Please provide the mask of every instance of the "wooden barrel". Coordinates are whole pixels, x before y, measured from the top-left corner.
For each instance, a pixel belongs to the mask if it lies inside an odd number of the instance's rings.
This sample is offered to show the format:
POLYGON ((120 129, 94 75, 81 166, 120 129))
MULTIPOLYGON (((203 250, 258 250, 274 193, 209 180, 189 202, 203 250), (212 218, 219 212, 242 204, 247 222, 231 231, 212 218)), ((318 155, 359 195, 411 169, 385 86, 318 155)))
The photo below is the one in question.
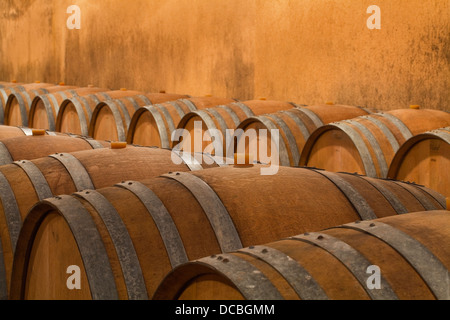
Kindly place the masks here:
POLYGON ((59 85, 50 87, 46 87, 12 93, 9 96, 5 105, 5 125, 13 125, 28 126, 29 120, 29 113, 32 101, 35 97, 43 94, 47 94, 53 92, 75 89, 79 87, 73 86, 68 86, 61 83, 59 85))
POLYGON ((450 269, 450 247, 441 245, 450 242, 450 211, 435 211, 417 212, 404 215, 387 217, 370 221, 354 222, 334 227, 326 230, 301 234, 267 244, 251 246, 229 253, 220 253, 189 262, 177 268, 166 277, 154 295, 155 300, 170 300, 174 299, 187 300, 232 300, 236 299, 257 300, 444 300, 450 299, 449 283, 450 269))
POLYGON ((401 145, 413 136, 433 129, 450 126, 450 114, 439 110, 419 109, 409 108, 389 111, 384 113, 377 113, 348 120, 340 121, 323 126, 314 131, 308 139, 301 154, 299 166, 312 166, 331 171, 357 172, 369 176, 387 178, 388 169, 395 154, 401 145))
MULTIPOLYGON (((188 152, 202 152, 205 150, 209 153, 221 156, 227 154, 227 130, 231 129, 234 130, 241 122, 250 117, 280 110, 288 110, 293 108, 295 104, 289 102, 268 100, 248 100, 250 101, 236 102, 225 105, 221 105, 201 110, 192 111, 183 116, 178 125, 177 129, 184 129, 186 134, 189 133, 190 138, 183 138, 181 142, 174 141, 174 145, 178 149, 188 152), (212 135, 217 137, 212 139, 212 135)), ((235 153, 232 150, 231 155, 235 153)))
POLYGON ((14 250, 23 220, 33 205, 37 202, 55 195, 68 194, 86 189, 94 189, 110 186, 128 179, 136 180, 154 177, 172 171, 181 171, 198 170, 219 166, 213 158, 209 164, 199 162, 189 154, 178 155, 164 149, 128 146, 124 143, 112 142, 110 148, 106 148, 66 153, 59 153, 49 156, 29 161, 21 160, 8 165, 0 166, 0 236, 3 254, 0 258, 4 260, 5 269, 0 263, 0 296, 5 297, 6 288, 9 288, 9 284, 14 250))
POLYGON ((11 86, 8 86, 4 88, 0 89, 0 123, 4 125, 5 117, 4 110, 5 106, 10 94, 14 94, 14 93, 23 91, 39 89, 40 88, 51 87, 55 86, 55 84, 47 83, 42 83, 38 81, 34 82, 36 83, 31 83, 19 84, 11 86))
MULTIPOLYGON (((38 131, 39 133, 37 134, 42 134, 42 130, 40 129, 34 129, 26 127, 20 126, 14 126, 0 125, 0 141, 10 138, 17 137, 27 136, 31 136, 35 134, 34 131, 38 131)), ((69 134, 65 134, 57 132, 50 131, 48 130, 44 130, 44 134, 46 135, 59 136, 65 136, 69 135, 72 136, 69 134)))
POLYGON ((394 179, 399 180, 412 181, 435 190, 450 198, 450 127, 446 127, 419 134, 411 138, 400 146, 393 159, 389 168, 388 177, 394 179))
POLYGON ((8 87, 17 86, 22 84, 24 83, 18 83, 17 80, 14 80, 10 82, 1 81, 0 84, 0 89, 2 89, 8 87))
POLYGON ((205 97, 194 97, 143 107, 136 111, 133 116, 130 123, 127 135, 127 142, 131 144, 136 144, 144 146, 156 146, 166 148, 172 148, 173 145, 171 139, 172 133, 177 127, 179 122, 184 115, 192 111, 204 109, 219 105, 230 103, 236 101, 233 99, 207 96, 205 97))
POLYGON ((280 165, 287 166, 299 166, 300 155, 307 140, 313 131, 326 124, 337 121, 354 118, 372 113, 367 109, 355 106, 323 104, 325 105, 302 106, 273 113, 250 117, 241 122, 237 127, 231 144, 227 146, 228 152, 252 154, 256 160, 266 163, 270 163, 270 159, 261 159, 266 156, 277 157, 272 152, 272 144, 279 151, 277 160, 280 165), (278 138, 272 141, 271 130, 277 130, 278 138))
POLYGON ((100 88, 92 86, 79 88, 65 91, 60 91, 36 96, 32 101, 29 113, 28 127, 33 128, 44 128, 52 131, 56 131, 56 118, 62 102, 67 99, 79 96, 84 96, 95 93, 111 91, 110 89, 100 88))
POLYGON ((432 190, 401 182, 328 172, 306 168, 280 167, 277 175, 260 175, 262 164, 249 167, 230 166, 192 172, 172 172, 153 179, 123 182, 112 187, 84 191, 41 201, 30 210, 24 222, 17 244, 11 286, 11 299, 150 299, 165 275, 172 269, 189 261, 222 252, 230 252, 252 245, 263 244, 301 233, 328 228, 357 220, 365 220, 417 211, 444 209, 446 199, 432 190), (66 284, 69 275, 65 272, 69 266, 79 266, 81 290, 69 290, 66 284))
POLYGON ((85 150, 109 147, 110 143, 103 141, 98 141, 88 137, 61 135, 49 135, 43 130, 39 130, 33 129, 34 134, 31 136, 21 136, 0 140, 0 165, 4 165, 12 163, 19 160, 31 160, 47 156, 56 153, 68 153, 85 150))
POLYGON ((191 96, 178 94, 154 93, 145 94, 129 97, 125 97, 117 99, 100 102, 94 109, 90 123, 88 134, 95 139, 103 140, 126 141, 128 129, 133 115, 139 108, 165 102, 173 101, 185 98, 189 98, 191 96))
POLYGON ((123 89, 119 90, 115 90, 106 92, 100 92, 83 96, 78 96, 67 99, 62 102, 58 113, 55 126, 56 126, 56 131, 61 132, 68 132, 87 136, 92 113, 97 104, 103 101, 115 99, 123 97, 139 95, 140 94, 144 94, 143 92, 127 90, 128 89, 123 89))

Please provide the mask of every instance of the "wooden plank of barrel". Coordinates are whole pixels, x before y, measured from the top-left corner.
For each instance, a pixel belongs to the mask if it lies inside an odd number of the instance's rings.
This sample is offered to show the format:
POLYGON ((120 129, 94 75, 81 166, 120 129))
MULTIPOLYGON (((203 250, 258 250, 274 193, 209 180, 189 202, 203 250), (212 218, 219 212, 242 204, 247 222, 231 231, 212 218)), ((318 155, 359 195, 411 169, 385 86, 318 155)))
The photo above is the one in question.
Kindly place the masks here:
POLYGON ((357 172, 369 176, 387 178, 388 169, 395 154, 401 145, 413 136, 433 129, 450 126, 450 114, 441 110, 419 109, 410 108, 394 110, 383 113, 377 113, 348 120, 331 123, 314 131, 308 139, 301 154, 299 165, 317 167, 331 171, 357 172))
POLYGON ((133 116, 130 123, 127 135, 127 142, 130 144, 136 144, 144 146, 156 146, 166 148, 172 148, 173 145, 171 137, 173 132, 177 127, 179 122, 184 115, 195 110, 201 110, 215 106, 225 104, 237 101, 234 99, 206 96, 204 97, 194 97, 143 107, 136 111, 133 116))
POLYGON ((48 87, 44 87, 40 88, 16 92, 9 95, 4 109, 5 115, 5 125, 13 125, 28 126, 29 120, 29 113, 32 102, 33 99, 37 96, 44 94, 61 91, 65 91, 80 88, 76 86, 70 86, 60 83, 59 85, 48 87))
POLYGON ((435 190, 450 198, 450 127, 446 127, 419 134, 411 138, 400 146, 391 163, 388 174, 388 178, 399 180, 412 181, 435 190))
POLYGON ((160 93, 148 93, 130 97, 126 97, 100 102, 94 109, 90 123, 88 134, 95 139, 101 140, 126 141, 128 129, 132 117, 137 110, 142 107, 191 97, 189 95, 160 93))
POLYGON ((323 231, 306 233, 262 245, 251 246, 229 253, 220 253, 189 262, 176 268, 162 281, 153 298, 157 300, 210 300, 214 299, 223 300, 243 299, 250 300, 439 300, 450 300, 449 284, 450 256, 450 247, 441 244, 450 242, 450 211, 441 210, 418 212, 337 226, 323 231))
POLYGON ((0 82, 0 89, 2 89, 6 87, 18 86, 19 85, 24 84, 22 83, 18 83, 17 80, 12 80, 11 82, 7 82, 3 81, 0 82))
POLYGON ((16 84, 9 86, 0 89, 0 123, 4 125, 5 118, 4 109, 9 96, 11 94, 22 91, 39 89, 40 88, 51 87, 55 86, 55 84, 49 83, 42 83, 39 81, 33 82, 35 83, 16 84))
MULTIPOLYGON (((42 130, 43 129, 34 129, 26 127, 20 126, 14 126, 0 125, 0 141, 4 140, 5 139, 16 137, 28 136, 32 136, 33 135, 35 130, 41 132, 42 130)), ((73 136, 70 134, 68 134, 50 131, 48 130, 43 130, 46 131, 42 134, 55 136, 68 136, 66 135, 73 136)))
POLYGON ((61 104, 64 100, 78 96, 84 96, 95 93, 112 91, 110 89, 100 88, 89 85, 88 87, 83 87, 75 89, 50 93, 37 96, 32 100, 31 106, 29 112, 29 117, 28 127, 33 128, 47 129, 52 131, 56 131, 56 118, 61 104))
POLYGON ((356 106, 322 104, 324 105, 302 106, 298 106, 295 108, 262 115, 249 117, 241 122, 237 127, 234 136, 236 140, 233 139, 231 145, 227 146, 228 152, 243 153, 252 154, 256 160, 266 163, 270 163, 270 159, 260 159, 266 156, 276 157, 277 155, 272 153, 272 144, 278 151, 278 164, 286 166, 299 166, 300 155, 307 140, 313 131, 322 126, 331 122, 354 118, 360 116, 370 114, 372 111, 356 106), (277 130, 278 138, 272 141, 272 130, 277 130))
POLYGON ((102 101, 143 94, 145 92, 133 91, 122 88, 119 90, 116 90, 91 94, 84 96, 78 96, 67 99, 62 102, 58 113, 55 126, 56 126, 56 131, 61 132, 66 132, 83 135, 87 136, 92 113, 96 105, 102 101))
POLYGON ((58 153, 68 152, 68 153, 85 150, 109 147, 110 143, 106 141, 98 141, 89 137, 62 135, 48 135, 45 130, 32 129, 33 135, 29 136, 21 136, 0 140, 0 166, 12 163, 19 160, 31 160, 47 156, 51 154, 58 153))
POLYGON ((150 299, 167 272, 183 263, 221 252, 230 252, 252 245, 263 244, 301 233, 319 230, 358 220, 367 220, 409 212, 444 209, 445 199, 435 192, 406 183, 347 174, 328 172, 310 168, 280 167, 276 175, 260 175, 261 165, 253 166, 229 166, 193 172, 173 172, 151 179, 136 181, 125 181, 112 187, 89 190, 42 201, 30 210, 24 222, 17 244, 11 284, 11 299, 150 299), (81 285, 80 290, 68 290, 66 269, 70 266, 78 266, 81 285))
MULTIPOLYGON (((236 102, 225 105, 221 105, 201 110, 192 111, 183 116, 176 129, 184 130, 189 133, 189 137, 183 138, 181 142, 174 140, 174 147, 187 152, 201 152, 205 150, 209 153, 221 156, 227 154, 227 130, 236 128, 241 122, 250 117, 282 110, 288 110, 293 108, 295 104, 283 101, 265 100, 248 100, 250 101, 236 102), (211 136, 215 136, 214 140, 211 136)), ((232 150, 231 155, 235 153, 232 150)))
POLYGON ((184 154, 177 155, 169 150, 154 148, 128 146, 124 143, 112 142, 110 148, 105 148, 67 153, 59 153, 29 161, 25 160, 16 161, 12 164, 0 166, 0 239, 3 253, 0 257, 4 262, 5 267, 2 271, 3 264, 0 264, 0 296, 5 297, 6 288, 9 288, 9 280, 13 258, 13 253, 23 220, 32 206, 40 200, 62 194, 68 194, 86 189, 95 189, 109 186, 127 179, 135 180, 154 177, 172 171, 181 171, 198 170, 219 166, 212 157, 209 164, 205 163, 199 163, 196 155, 184 154))

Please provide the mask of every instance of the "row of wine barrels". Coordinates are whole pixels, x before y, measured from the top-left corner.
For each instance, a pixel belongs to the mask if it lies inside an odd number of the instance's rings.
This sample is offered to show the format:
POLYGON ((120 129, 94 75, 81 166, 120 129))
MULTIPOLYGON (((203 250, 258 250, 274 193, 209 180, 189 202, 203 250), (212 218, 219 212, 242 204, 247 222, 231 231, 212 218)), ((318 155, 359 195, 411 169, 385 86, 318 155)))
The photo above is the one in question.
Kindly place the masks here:
POLYGON ((410 181, 420 184, 437 191, 450 198, 450 127, 446 127, 430 131, 416 135, 403 143, 396 153, 390 165, 388 173, 388 178, 397 180, 410 181))
POLYGON ((99 103, 94 109, 89 126, 88 134, 94 138, 100 140, 126 141, 128 129, 130 125, 131 119, 136 111, 137 111, 142 107, 155 105, 167 102, 173 103, 177 100, 190 98, 189 95, 158 93, 146 94, 104 101, 99 103))
POLYGON ((56 153, 69 153, 78 151, 109 147, 110 143, 106 141, 98 141, 88 137, 63 135, 49 135, 43 130, 39 130, 33 129, 33 136, 21 136, 0 140, 0 166, 12 163, 15 161, 24 160, 31 160, 47 156, 56 153))
POLYGON ((16 92, 9 95, 4 109, 4 123, 7 125, 12 125, 29 126, 29 113, 32 102, 35 97, 44 94, 48 94, 54 92, 73 90, 80 88, 76 86, 70 86, 60 83, 61 84, 49 87, 43 87, 36 89, 21 91, 16 92))
POLYGON ((369 221, 352 222, 321 231, 301 234, 262 245, 251 246, 229 253, 220 253, 189 262, 178 267, 168 274, 156 291, 153 300, 243 300, 399 300, 450 300, 449 280, 450 276, 450 246, 443 246, 442 243, 450 243, 450 211, 440 210, 410 213, 406 215, 386 217, 369 221))
POLYGON ((299 166, 312 166, 331 171, 355 172, 374 177, 387 177, 389 167, 394 156, 402 144, 415 135, 439 128, 450 126, 450 114, 439 110, 423 109, 415 109, 411 108, 394 110, 382 113, 377 113, 348 120, 331 123, 315 130, 308 139, 301 154, 299 166))
POLYGON ((368 220, 410 212, 444 209, 446 199, 431 190, 407 183, 325 171, 309 168, 280 167, 277 175, 260 175, 263 164, 249 167, 229 166, 192 172, 170 172, 152 179, 133 181, 129 180, 110 187, 84 191, 39 201, 26 215, 17 243, 11 281, 11 299, 150 299, 166 274, 179 265, 220 252, 232 252, 251 245, 264 244, 301 233, 319 230, 359 220, 368 220), (66 272, 71 267, 77 267, 81 286, 76 290, 70 290, 67 283, 69 276, 66 272))
POLYGON ((95 189, 110 186, 128 179, 142 179, 154 177, 172 171, 183 172, 221 166, 220 159, 211 158, 209 163, 201 163, 195 159, 199 155, 181 154, 176 154, 168 150, 155 148, 126 146, 126 143, 111 143, 111 148, 96 149, 69 153, 59 153, 29 161, 21 160, 8 165, 0 166, 0 236, 2 248, 0 258, 0 283, 0 296, 5 297, 9 282, 15 246, 21 229, 22 222, 28 212, 36 202, 58 195, 68 194, 87 189, 95 189))
POLYGON ((44 94, 35 97, 32 101, 29 109, 28 126, 29 128, 47 129, 52 131, 56 131, 56 119, 61 104, 64 100, 79 96, 84 96, 96 93, 111 91, 110 89, 100 88, 90 85, 87 87, 83 87, 75 89, 44 94))
POLYGON ((17 83, 0 89, 0 123, 3 124, 5 119, 4 110, 5 106, 10 94, 14 94, 14 93, 23 91, 41 89, 39 88, 54 87, 55 85, 56 84, 48 83, 42 83, 38 81, 37 81, 33 83, 29 83, 21 84, 17 83))
POLYGON ((128 128, 127 141, 130 144, 136 144, 144 146, 156 146, 164 148, 172 148, 172 133, 177 127, 179 122, 183 117, 187 113, 205 109, 220 105, 235 103, 235 99, 205 96, 206 97, 194 97, 187 99, 182 99, 165 103, 142 107, 134 113, 128 128))
POLYGON ((278 164, 285 166, 298 166, 301 153, 306 142, 309 137, 315 130, 324 125, 329 123, 365 115, 371 114, 373 111, 357 106, 330 104, 307 106, 298 106, 292 109, 280 111, 273 113, 250 117, 240 122, 236 129, 231 145, 227 145, 227 152, 245 152, 253 155, 256 160, 265 162, 260 156, 271 155, 271 159, 278 158, 278 164), (278 139, 272 139, 272 130, 276 129, 278 133, 278 139), (273 150, 272 145, 277 149, 273 150), (274 153, 278 150, 278 154, 274 153))

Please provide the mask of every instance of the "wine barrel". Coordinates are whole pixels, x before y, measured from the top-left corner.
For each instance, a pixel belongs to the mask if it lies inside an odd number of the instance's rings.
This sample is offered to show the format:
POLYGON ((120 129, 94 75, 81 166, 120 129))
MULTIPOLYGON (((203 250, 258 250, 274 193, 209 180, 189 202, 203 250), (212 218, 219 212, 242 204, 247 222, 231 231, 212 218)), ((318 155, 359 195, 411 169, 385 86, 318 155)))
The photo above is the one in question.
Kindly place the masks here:
POLYGON ((144 146, 156 146, 166 148, 172 148, 173 146, 171 137, 173 132, 177 127, 179 122, 183 116, 189 112, 208 108, 219 105, 235 102, 237 100, 226 98, 204 96, 206 97, 194 97, 148 106, 142 107, 135 112, 130 123, 127 135, 127 142, 131 144, 136 144, 144 146))
POLYGON ((58 136, 75 136, 77 135, 65 134, 51 131, 47 130, 38 129, 34 129, 26 127, 18 126, 14 126, 0 125, 0 141, 1 141, 5 139, 16 137, 29 136, 35 135, 37 130, 39 135, 43 134, 47 135, 58 136), (44 131, 44 133, 41 132, 44 131))
POLYGON ((91 86, 64 91, 55 92, 36 96, 32 101, 29 112, 29 117, 28 127, 33 128, 45 128, 52 131, 56 131, 56 118, 62 102, 67 99, 79 96, 84 96, 95 93, 111 91, 110 89, 100 88, 89 85, 91 86))
POLYGON ((24 83, 18 83, 17 80, 14 80, 10 82, 1 81, 0 84, 0 89, 4 89, 2 88, 17 86, 22 84, 24 83))
POLYGON ((433 211, 417 212, 399 216, 393 216, 367 221, 352 222, 321 231, 301 234, 267 244, 251 246, 230 253, 218 254, 192 261, 178 267, 168 274, 155 293, 154 300, 211 300, 215 299, 224 300, 244 299, 249 300, 438 300, 450 300, 449 282, 450 271, 450 247, 441 245, 450 242, 450 211, 433 211))
POLYGON ((41 201, 30 210, 25 220, 17 244, 11 286, 11 299, 150 299, 165 275, 172 269, 189 261, 220 252, 231 252, 247 246, 266 243, 297 234, 326 228, 358 220, 366 220, 409 212, 424 211, 425 204, 431 210, 443 210, 446 201, 442 196, 425 188, 401 182, 321 171, 309 168, 280 167, 277 175, 260 175, 261 165, 239 167, 229 166, 192 172, 170 172, 154 179, 128 180, 111 187, 89 190, 41 201), (70 265, 79 267, 81 290, 69 290, 65 283, 69 276, 65 272, 70 265))
POLYGON ((139 95, 130 97, 126 97, 100 102, 94 109, 90 123, 88 134, 95 139, 102 140, 126 141, 128 129, 133 115, 139 108, 165 102, 173 101, 185 98, 189 98, 191 96, 178 94, 156 93, 149 93, 147 94, 139 95))
MULTIPOLYGON (((174 148, 188 152, 201 152, 205 150, 209 153, 221 156, 227 154, 227 130, 231 129, 234 130, 241 122, 250 117, 275 111, 292 109, 295 105, 289 102, 269 100, 251 100, 242 102, 236 102, 226 105, 221 105, 201 110, 192 111, 183 116, 176 129, 184 130, 185 134, 189 133, 189 136, 184 138, 179 142, 174 140, 174 148)), ((235 154, 233 150, 229 155, 235 154)), ((231 137, 232 133, 229 132, 231 137)), ((180 131, 180 137, 182 136, 180 131)))
POLYGON ((178 155, 169 150, 154 148, 128 146, 124 143, 112 142, 110 148, 95 149, 68 153, 59 153, 29 161, 21 160, 8 165, 0 166, 0 236, 3 253, 0 257, 4 262, 5 268, 0 264, 0 284, 0 296, 4 298, 6 290, 9 286, 9 280, 13 258, 13 253, 23 220, 33 205, 40 200, 62 194, 70 194, 77 191, 106 187, 127 179, 142 179, 154 177, 175 170, 180 171, 199 170, 218 166, 217 159, 213 159, 208 163, 198 163, 196 155, 182 154, 178 155))
POLYGON ((62 102, 58 113, 55 126, 56 126, 56 131, 61 132, 68 132, 87 136, 92 113, 97 104, 103 101, 142 94, 145 94, 142 92, 128 90, 124 88, 123 89, 104 92, 100 92, 83 96, 78 96, 67 99, 62 102))
POLYGON ((401 145, 394 157, 389 168, 388 177, 393 179, 400 180, 412 181, 435 190, 450 198, 450 127, 446 127, 419 134, 411 138, 401 145))
POLYGON ((306 142, 300 158, 299 166, 313 166, 332 171, 356 172, 370 176, 383 178, 387 177, 389 166, 395 154, 401 145, 413 136, 433 129, 450 126, 450 114, 439 110, 421 109, 410 109, 393 110, 383 113, 377 113, 348 120, 331 123, 314 131, 306 142))
POLYGON ((5 117, 4 111, 6 103, 10 94, 14 94, 14 93, 23 91, 39 89, 40 88, 51 87, 55 86, 55 84, 47 83, 42 83, 38 81, 34 82, 36 83, 31 83, 19 84, 11 86, 8 86, 4 88, 0 89, 0 123, 4 125, 5 117))
POLYGON ((31 136, 21 136, 0 140, 0 165, 4 165, 12 163, 19 160, 31 160, 47 156, 56 153, 68 153, 85 150, 108 147, 110 144, 105 141, 96 141, 89 137, 61 135, 47 135, 44 130, 39 130, 33 129, 34 134, 31 136))
POLYGON ((300 155, 307 140, 313 131, 322 126, 329 123, 365 115, 373 113, 367 109, 357 106, 322 104, 324 105, 300 106, 288 110, 278 111, 273 113, 256 116, 252 116, 242 121, 237 127, 233 139, 227 147, 228 153, 235 152, 252 154, 256 160, 266 163, 271 162, 261 158, 269 155, 273 158, 276 157, 279 164, 285 166, 299 166, 300 155), (278 138, 272 141, 271 130, 277 130, 278 138), (272 144, 279 151, 277 155, 272 153, 272 144))
POLYGON ((73 86, 68 86, 62 83, 56 86, 45 87, 12 93, 9 96, 5 105, 5 125, 13 125, 28 126, 29 122, 28 118, 29 116, 29 112, 33 99, 37 96, 54 92, 75 89, 79 87, 73 86))

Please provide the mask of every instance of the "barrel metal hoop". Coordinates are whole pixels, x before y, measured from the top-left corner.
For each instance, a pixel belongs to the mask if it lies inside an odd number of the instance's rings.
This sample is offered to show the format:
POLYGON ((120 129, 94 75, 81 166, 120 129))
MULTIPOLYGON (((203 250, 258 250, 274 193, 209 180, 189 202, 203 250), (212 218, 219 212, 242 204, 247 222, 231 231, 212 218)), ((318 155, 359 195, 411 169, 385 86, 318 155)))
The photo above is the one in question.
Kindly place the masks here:
POLYGON ((258 269, 253 265, 246 261, 232 254, 219 254, 221 255, 206 257, 195 261, 196 263, 203 264, 213 268, 228 277, 244 297, 246 300, 284 300, 280 293, 267 277, 258 269))
POLYGON ((86 272, 93 300, 118 300, 118 295, 113 272, 109 260, 107 252, 101 237, 93 220, 89 213, 79 200, 72 196, 64 195, 55 198, 45 200, 55 206, 67 222, 72 232, 80 252, 86 272))
POLYGON ((329 300, 329 298, 320 286, 304 267, 299 262, 294 260, 283 252, 266 246, 257 245, 242 249, 238 251, 244 253, 262 260, 280 273, 292 287, 300 298, 303 300, 329 300))
POLYGON ((247 118, 255 116, 254 112, 248 106, 241 102, 235 102, 231 104, 238 106, 245 114, 247 118))
POLYGON ((398 300, 397 296, 385 278, 381 274, 380 279, 381 289, 372 290, 367 287, 367 268, 373 264, 363 255, 358 251, 343 241, 329 235, 321 233, 312 232, 306 234, 295 236, 288 239, 299 240, 319 247, 331 254, 347 268, 357 280, 372 300, 398 300))
POLYGON ((147 290, 135 248, 127 229, 123 221, 114 206, 100 193, 94 190, 88 190, 73 194, 89 202, 97 212, 102 219, 114 245, 122 270, 125 283, 127 288, 128 298, 131 300, 148 300, 147 290))
POLYGON ((38 167, 32 162, 28 160, 22 160, 13 162, 13 164, 20 167, 27 175, 33 185, 33 186, 40 201, 53 196, 53 194, 48 183, 46 179, 38 167))
POLYGON ((376 219, 377 217, 373 210, 362 195, 348 182, 341 177, 336 173, 319 170, 311 169, 327 178, 340 190, 353 206, 357 212, 361 219, 366 220, 376 219))
MULTIPOLYGON (((113 100, 109 100, 112 101, 118 105, 122 111, 122 114, 125 120, 125 121, 126 128, 128 128, 130 124, 131 120, 131 117, 125 105, 121 99, 117 99, 113 100)), ((124 130, 123 125, 121 129, 123 132, 124 130)), ((126 141, 126 136, 125 139, 120 141, 126 141)), ((132 97, 126 97, 126 99, 130 98, 132 97)), ((122 118, 120 118, 121 123, 122 122, 122 118)), ((125 132, 122 134, 125 136, 125 132)), ((132 99, 131 99, 131 100, 135 101, 132 99)))
POLYGON ((154 105, 157 109, 161 110, 162 114, 163 114, 168 126, 169 132, 172 133, 175 131, 175 125, 171 116, 167 109, 164 105, 160 104, 158 105, 154 105))
POLYGON ((191 171, 196 171, 203 170, 202 164, 198 162, 190 152, 182 152, 174 150, 171 151, 181 158, 184 164, 186 164, 191 171))
POLYGON ((81 129, 81 134, 84 135, 88 135, 88 127, 87 123, 90 121, 92 112, 86 99, 85 98, 80 96, 81 97, 72 98, 68 100, 71 101, 75 108, 78 115, 80 125, 81 129), (83 106, 82 105, 78 99, 79 99, 84 102, 85 108, 85 109, 88 113, 88 119, 86 119, 86 117, 83 106))
POLYGON ((176 172, 163 175, 162 176, 176 181, 188 189, 196 199, 202 208, 210 222, 222 251, 223 252, 230 252, 243 248, 239 235, 233 222, 226 208, 217 194, 206 182, 192 174, 181 172, 176 172))
POLYGON ((440 209, 436 207, 428 198, 421 189, 411 184, 399 181, 392 180, 392 182, 402 187, 412 194, 419 202, 424 208, 426 210, 437 210, 440 209))
POLYGON ((286 136, 289 147, 293 160, 293 164, 294 166, 298 165, 300 158, 300 153, 297 144, 296 140, 290 129, 286 123, 281 118, 274 114, 267 114, 266 116, 273 119, 281 129, 282 129, 286 136))
MULTIPOLYGON (((49 99, 48 100, 49 95, 43 95, 40 97, 43 102, 46 112, 49 125, 49 130, 54 131, 56 130, 54 114, 51 106, 52 105, 49 99)), ((56 100, 52 103, 55 107, 55 114, 56 112, 56 115, 59 110, 59 105, 57 105, 56 100)), ((53 97, 53 95, 50 96, 53 97)))
POLYGON ((188 257, 186 253, 184 245, 178 230, 170 214, 164 204, 156 194, 150 189, 141 183, 134 181, 126 181, 115 185, 121 188, 128 190, 134 194, 143 204, 152 218, 160 234, 166 249, 168 257, 173 268, 189 261, 188 257))
POLYGON ((378 238, 388 244, 402 255, 419 274, 429 287, 437 299, 447 300, 450 299, 450 292, 448 288, 448 282, 450 275, 449 271, 435 255, 424 245, 409 235, 385 223, 377 222, 362 221, 359 223, 344 224, 341 228, 348 228, 368 233, 378 238))
POLYGON ((59 161, 66 169, 74 182, 75 186, 78 191, 89 189, 95 189, 92 181, 86 169, 83 165, 77 158, 72 155, 68 153, 58 153, 49 156, 59 161))
POLYGON ((78 136, 75 138, 79 138, 84 140, 91 145, 92 149, 101 149, 105 147, 97 140, 93 139, 89 137, 83 136, 78 136))
MULTIPOLYGON (((142 100, 143 101, 145 105, 153 105, 152 101, 147 97, 144 95, 137 95, 136 98, 138 98, 142 100)), ((135 110, 138 110, 139 109, 139 105, 138 108, 135 110)))
POLYGON ((446 197, 433 189, 422 186, 417 185, 417 187, 434 199, 441 205, 442 209, 446 209, 446 197))
POLYGON ((4 165, 12 163, 14 161, 8 149, 3 142, 0 141, 0 165, 4 165))
POLYGON ((199 156, 206 157, 210 158, 212 161, 220 167, 226 167, 229 165, 226 163, 226 159, 225 159, 222 157, 214 156, 208 153, 197 152, 194 154, 198 154, 199 156))
POLYGON ((0 199, 2 203, 4 213, 8 231, 10 236, 11 247, 14 253, 16 245, 22 225, 22 219, 15 195, 13 191, 9 182, 2 172, 0 170, 0 199))
POLYGON ((7 283, 6 268, 4 260, 4 254, 2 242, 0 237, 0 300, 8 300, 8 292, 7 287, 8 289, 7 283))
POLYGON ((32 136, 33 134, 32 129, 31 129, 27 127, 20 126, 17 128, 21 129, 26 136, 32 136))
POLYGON ((181 119, 186 113, 185 112, 176 101, 171 101, 167 103, 171 105, 174 107, 178 114, 181 119))
MULTIPOLYGON (((104 101, 109 100, 113 100, 110 95, 105 92, 100 92, 97 94, 101 96, 106 100, 104 101)), ((97 99, 98 99, 96 95, 94 95, 97 99)))
MULTIPOLYGON (((207 130, 212 130, 217 129, 217 128, 213 120, 209 114, 204 110, 196 110, 198 111, 193 111, 190 113, 198 115, 204 122, 206 124, 207 130)), ((215 140, 212 142, 215 150, 217 152, 222 152, 224 144, 224 142, 223 142, 225 138, 223 135, 221 138, 220 136, 220 140, 216 139, 212 139, 215 140)))
POLYGON ((14 95, 10 95, 10 97, 8 98, 8 102, 11 96, 14 96, 18 101, 21 117, 22 125, 24 126, 28 126, 28 113, 25 106, 25 103, 21 94, 22 93, 15 93, 14 95))
POLYGON ((399 129, 405 140, 405 141, 411 138, 413 135, 407 126, 398 118, 390 114, 386 113, 376 113, 376 115, 379 115, 387 119, 392 123, 399 129))
POLYGON ((317 128, 318 128, 324 125, 323 121, 312 111, 308 109, 301 107, 299 107, 296 109, 303 113, 310 118, 316 127, 317 128))
POLYGON ((241 121, 239 117, 235 111, 230 107, 227 105, 220 105, 216 107, 222 109, 224 109, 229 115, 232 118, 234 125, 235 128, 238 127, 241 121))
POLYGON ((225 139, 226 135, 226 130, 228 129, 228 125, 227 125, 225 120, 219 112, 213 108, 209 108, 211 109, 206 109, 205 112, 207 111, 208 112, 211 114, 212 114, 219 124, 223 139, 225 139))
MULTIPOLYGON (((108 106, 113 115, 115 123, 119 141, 126 141, 126 137, 125 132, 123 121, 120 113, 117 107, 117 103, 122 110, 122 114, 128 114, 128 112, 125 107, 121 107, 119 103, 121 101, 117 100, 107 100, 109 101, 104 101, 103 103, 108 106)), ((129 123, 126 123, 127 127, 128 127, 129 123)))
POLYGON ((301 132, 305 141, 309 138, 310 134, 310 133, 304 122, 298 117, 298 115, 293 112, 291 111, 293 110, 284 110, 279 112, 287 116, 293 120, 301 132))
POLYGON ((396 152, 399 148, 400 147, 399 143, 395 137, 392 132, 383 122, 372 116, 364 116, 360 118, 362 118, 367 120, 371 122, 379 128, 383 133, 388 140, 394 152, 396 152))
POLYGON ((149 106, 145 106, 144 108, 149 111, 155 120, 160 137, 161 145, 162 148, 170 148, 170 144, 166 126, 162 117, 158 110, 155 106, 151 105, 149 106))
POLYGON ((190 111, 194 111, 198 109, 193 102, 187 99, 180 99, 182 100, 178 100, 184 103, 190 110, 190 111))

